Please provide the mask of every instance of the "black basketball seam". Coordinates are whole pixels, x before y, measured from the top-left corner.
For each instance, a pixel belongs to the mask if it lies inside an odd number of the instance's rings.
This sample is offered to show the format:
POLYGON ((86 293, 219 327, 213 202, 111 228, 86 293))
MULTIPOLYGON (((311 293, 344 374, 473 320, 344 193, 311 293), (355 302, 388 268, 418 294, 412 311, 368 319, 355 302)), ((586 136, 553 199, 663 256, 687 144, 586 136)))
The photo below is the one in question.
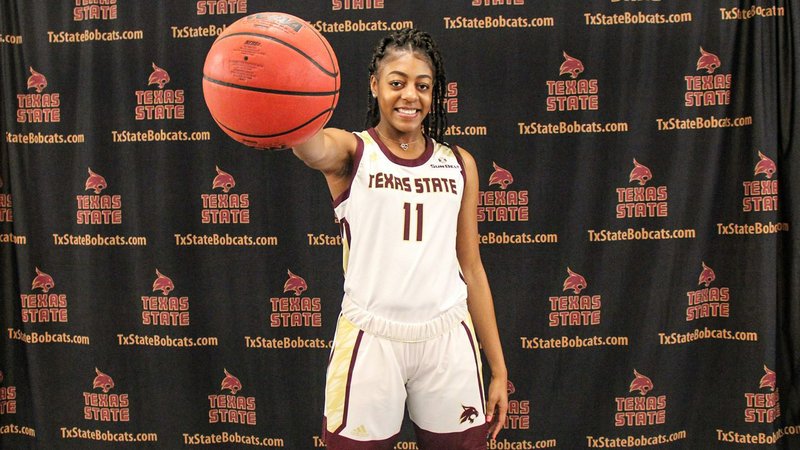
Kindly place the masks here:
POLYGON ((321 112, 304 123, 294 128, 275 134, 268 134, 262 135, 252 134, 248 134, 238 131, 227 126, 221 122, 215 117, 212 115, 215 121, 222 127, 230 131, 239 135, 248 137, 257 138, 267 138, 276 137, 288 134, 304 127, 320 117, 325 114, 331 111, 330 109, 326 109, 321 112))
POLYGON ((332 91, 316 92, 310 91, 306 92, 300 91, 291 91, 254 87, 241 85, 218 80, 204 75, 203 80, 222 86, 263 93, 276 94, 299 96, 319 96, 338 95, 339 91, 332 91))
MULTIPOLYGON (((335 54, 326 39, 322 35, 322 34, 312 27, 311 29, 325 49, 329 57, 330 62, 333 68, 339 65, 334 62, 335 54)), ((331 113, 326 121, 330 119, 336 104, 337 100, 337 96, 334 96, 331 100, 331 105, 330 109, 331 113)), ((334 87, 338 93, 339 89, 340 91, 339 82, 340 82, 339 77, 334 77, 334 87)))
POLYGON ((308 60, 321 71, 330 76, 335 78, 338 74, 338 72, 333 72, 329 71, 320 65, 318 62, 298 48, 278 38, 269 35, 251 32, 239 32, 221 36, 219 39, 220 41, 234 36, 244 35, 245 36, 256 36, 271 40, 290 48, 308 60))

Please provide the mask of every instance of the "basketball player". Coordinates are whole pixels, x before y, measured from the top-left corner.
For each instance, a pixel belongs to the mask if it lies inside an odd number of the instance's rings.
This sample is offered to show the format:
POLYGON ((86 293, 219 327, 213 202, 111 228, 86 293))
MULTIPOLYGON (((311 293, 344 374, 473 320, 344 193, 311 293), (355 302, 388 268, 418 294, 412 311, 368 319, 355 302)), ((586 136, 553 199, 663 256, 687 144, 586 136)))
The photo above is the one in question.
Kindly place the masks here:
POLYGON ((446 124, 444 102, 446 80, 441 56, 430 34, 408 29, 388 35, 377 46, 370 65, 368 130, 354 133, 328 127, 292 150, 307 165, 324 173, 343 234, 345 279, 343 301, 327 373, 324 439, 329 450, 391 449, 401 428, 405 407, 415 426, 419 447, 426 450, 487 449, 486 435, 495 438, 505 422, 507 403, 507 372, 501 347, 489 284, 480 258, 477 225, 478 177, 475 159, 463 149, 441 142, 446 124), (482 346, 491 370, 488 397, 484 395, 478 340, 482 346))

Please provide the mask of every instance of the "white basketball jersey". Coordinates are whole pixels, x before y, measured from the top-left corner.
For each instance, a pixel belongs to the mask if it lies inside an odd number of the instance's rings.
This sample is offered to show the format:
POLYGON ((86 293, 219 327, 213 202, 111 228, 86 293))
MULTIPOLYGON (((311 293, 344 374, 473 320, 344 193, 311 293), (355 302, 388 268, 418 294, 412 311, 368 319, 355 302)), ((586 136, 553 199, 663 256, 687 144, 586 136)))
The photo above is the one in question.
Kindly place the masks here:
POLYGON ((343 314, 356 325, 372 333, 399 340, 423 340, 442 334, 465 318, 466 312, 466 286, 461 275, 456 253, 457 224, 465 181, 460 155, 449 147, 427 138, 425 151, 418 159, 410 160, 397 157, 382 143, 374 129, 356 133, 358 146, 353 163, 352 180, 348 190, 334 201, 334 209, 342 228, 345 273, 343 314))

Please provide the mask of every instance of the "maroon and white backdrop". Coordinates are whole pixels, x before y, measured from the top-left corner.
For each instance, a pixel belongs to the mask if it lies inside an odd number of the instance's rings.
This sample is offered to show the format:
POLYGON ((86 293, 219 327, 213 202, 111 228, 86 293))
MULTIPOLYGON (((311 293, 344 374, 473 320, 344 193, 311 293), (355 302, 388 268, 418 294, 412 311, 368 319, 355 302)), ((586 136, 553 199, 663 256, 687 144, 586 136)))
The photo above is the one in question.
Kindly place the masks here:
MULTIPOLYGON (((244 147, 226 136, 213 122, 202 98, 201 79, 206 52, 221 29, 244 15, 279 10, 308 20, 326 36, 339 56, 342 97, 329 125, 361 131, 367 102, 367 67, 374 44, 391 29, 412 25, 432 33, 445 55, 448 80, 448 142, 470 149, 480 168, 480 246, 493 291, 509 373, 509 418, 493 449, 634 447, 683 449, 800 448, 800 287, 797 215, 799 189, 791 175, 800 162, 798 135, 798 51, 800 15, 796 4, 783 0, 636 1, 486 0, 231 0, 225 1, 5 0, 0 7, 0 315, 0 447, 47 449, 132 448, 319 448, 325 366, 342 293, 341 244, 324 180, 287 151, 266 152, 244 147)), ((416 448, 408 422, 397 448, 416 448)))

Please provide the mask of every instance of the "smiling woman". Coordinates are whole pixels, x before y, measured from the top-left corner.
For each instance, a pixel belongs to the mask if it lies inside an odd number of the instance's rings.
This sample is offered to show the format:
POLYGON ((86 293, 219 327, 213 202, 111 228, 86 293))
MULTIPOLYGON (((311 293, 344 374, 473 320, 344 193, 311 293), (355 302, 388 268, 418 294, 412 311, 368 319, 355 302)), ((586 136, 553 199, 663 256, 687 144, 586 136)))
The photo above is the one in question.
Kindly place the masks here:
POLYGON ((477 209, 479 193, 476 163, 467 150, 441 142, 446 128, 446 80, 442 56, 430 35, 412 28, 386 35, 376 47, 369 68, 369 103, 365 131, 354 133, 332 128, 324 129, 305 142, 294 147, 294 153, 310 167, 321 171, 325 176, 341 227, 345 275, 342 309, 327 370, 325 408, 325 443, 329 449, 391 449, 399 434, 406 406, 422 449, 486 449, 486 434, 494 438, 506 422, 507 398, 507 374, 496 323, 492 297, 478 248, 477 209), (480 349, 482 347, 491 368, 488 396, 484 396, 480 349))

